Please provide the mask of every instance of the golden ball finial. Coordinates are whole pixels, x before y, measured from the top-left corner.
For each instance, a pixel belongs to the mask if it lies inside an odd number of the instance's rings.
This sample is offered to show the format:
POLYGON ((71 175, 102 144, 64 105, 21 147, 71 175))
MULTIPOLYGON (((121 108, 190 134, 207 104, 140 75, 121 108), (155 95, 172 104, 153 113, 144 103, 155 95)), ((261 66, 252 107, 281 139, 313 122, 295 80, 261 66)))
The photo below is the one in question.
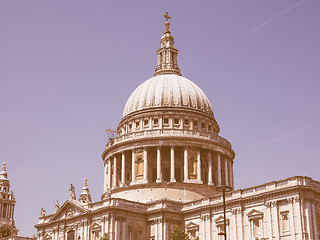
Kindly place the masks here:
POLYGON ((3 169, 1 170, 6 171, 6 162, 4 162, 3 165, 3 169))

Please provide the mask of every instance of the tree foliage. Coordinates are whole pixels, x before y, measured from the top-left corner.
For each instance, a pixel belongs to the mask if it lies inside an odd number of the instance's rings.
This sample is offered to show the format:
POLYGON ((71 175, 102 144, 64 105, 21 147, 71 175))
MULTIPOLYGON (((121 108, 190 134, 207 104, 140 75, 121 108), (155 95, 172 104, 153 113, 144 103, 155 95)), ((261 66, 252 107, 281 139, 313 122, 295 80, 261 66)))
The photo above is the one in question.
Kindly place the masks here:
POLYGON ((170 239, 173 240, 190 240, 190 239, 187 233, 183 230, 181 230, 177 225, 172 233, 171 231, 170 239))
POLYGON ((108 233, 104 233, 104 234, 101 238, 100 236, 100 240, 109 240, 110 238, 109 239, 109 234, 108 233))

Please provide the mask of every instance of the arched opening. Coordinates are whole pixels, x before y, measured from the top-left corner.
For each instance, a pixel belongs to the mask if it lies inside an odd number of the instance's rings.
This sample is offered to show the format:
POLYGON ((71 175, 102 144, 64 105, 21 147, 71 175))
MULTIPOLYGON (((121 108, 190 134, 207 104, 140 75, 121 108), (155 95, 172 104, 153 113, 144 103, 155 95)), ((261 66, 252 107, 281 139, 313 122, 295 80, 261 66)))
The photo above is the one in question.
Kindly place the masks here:
POLYGON ((71 230, 67 232, 67 240, 75 240, 75 231, 73 230, 71 230))

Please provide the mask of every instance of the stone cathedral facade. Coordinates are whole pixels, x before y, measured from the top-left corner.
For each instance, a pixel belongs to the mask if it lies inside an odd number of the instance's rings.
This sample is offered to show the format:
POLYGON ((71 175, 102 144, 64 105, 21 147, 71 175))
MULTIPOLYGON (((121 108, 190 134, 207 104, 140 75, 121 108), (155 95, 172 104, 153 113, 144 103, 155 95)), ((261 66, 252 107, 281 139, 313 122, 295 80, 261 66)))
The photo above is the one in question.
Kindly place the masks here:
MULTIPOLYGON (((169 17, 166 13, 165 31, 160 40, 160 46, 157 51, 158 61, 154 76, 141 84, 130 96, 124 108, 123 115, 117 129, 118 136, 109 140, 102 155, 104 166, 104 191, 100 201, 92 202, 87 180, 77 201, 74 186, 70 186, 70 198, 61 206, 57 203, 55 212, 47 215, 43 209, 37 226, 37 240, 97 240, 106 232, 112 240, 169 240, 174 227, 178 226, 189 234, 190 239, 211 240, 220 240, 224 222, 222 197, 215 187, 222 185, 234 188, 233 169, 235 154, 229 141, 219 135, 220 128, 214 116, 209 100, 201 89, 189 79, 182 77, 177 61, 178 52, 169 28, 169 17)), ((244 189, 234 190, 226 195, 226 215, 228 240, 319 240, 320 228, 320 182, 307 177, 298 176, 244 189)))

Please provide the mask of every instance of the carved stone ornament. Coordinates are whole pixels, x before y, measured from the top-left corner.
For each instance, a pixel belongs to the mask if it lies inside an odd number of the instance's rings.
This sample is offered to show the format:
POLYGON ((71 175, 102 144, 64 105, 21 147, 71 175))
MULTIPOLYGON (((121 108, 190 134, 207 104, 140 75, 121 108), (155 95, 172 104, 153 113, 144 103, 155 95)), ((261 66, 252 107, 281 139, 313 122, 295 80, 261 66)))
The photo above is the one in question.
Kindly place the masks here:
POLYGON ((233 215, 240 214, 241 213, 241 209, 239 208, 233 208, 232 210, 231 208, 231 212, 233 215))
POLYGON ((205 215, 201 215, 201 220, 204 221, 208 220, 210 217, 210 215, 208 214, 203 214, 205 215))
POLYGON ((45 217, 46 213, 46 209, 45 211, 42 207, 40 213, 41 217, 45 217))
POLYGON ((69 199, 76 200, 75 189, 73 185, 74 184, 70 184, 69 193, 69 199))
POLYGON ((294 198, 292 197, 291 197, 287 199, 287 203, 292 204, 294 202, 294 198))
POLYGON ((66 217, 72 217, 73 216, 75 212, 74 213, 73 207, 72 209, 71 207, 67 209, 66 213, 66 217))
POLYGON ((294 202, 299 202, 300 201, 300 197, 298 196, 296 196, 293 198, 294 202))

